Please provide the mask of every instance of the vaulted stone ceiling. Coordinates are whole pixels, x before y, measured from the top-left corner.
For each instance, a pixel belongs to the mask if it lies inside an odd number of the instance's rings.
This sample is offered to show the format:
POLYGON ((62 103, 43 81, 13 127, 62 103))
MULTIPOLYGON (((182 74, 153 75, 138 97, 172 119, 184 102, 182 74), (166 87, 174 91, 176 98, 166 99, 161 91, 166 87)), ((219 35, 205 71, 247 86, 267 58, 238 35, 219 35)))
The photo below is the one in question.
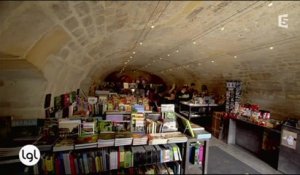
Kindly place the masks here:
MULTIPOLYGON (((291 88, 295 95, 298 90, 300 75, 299 71, 300 39, 300 2, 288 2, 274 1, 271 6, 267 1, 142 1, 110 1, 75 1, 5 2, 1 1, 0 6, 0 43, 1 77, 16 78, 38 78, 42 81, 39 91, 43 94, 51 92, 55 94, 63 93, 81 86, 87 86, 94 81, 102 80, 110 73, 116 71, 141 70, 153 73, 161 77, 169 83, 188 83, 192 81, 209 84, 223 83, 227 79, 242 79, 248 90, 254 92, 258 90, 264 95, 268 83, 275 90, 271 93, 281 93, 280 97, 287 99, 286 89, 291 88), (278 27, 278 15, 288 14, 288 28, 278 27), (297 88, 293 89, 295 81, 297 88)), ((295 100, 299 98, 292 95, 289 100, 295 100)))

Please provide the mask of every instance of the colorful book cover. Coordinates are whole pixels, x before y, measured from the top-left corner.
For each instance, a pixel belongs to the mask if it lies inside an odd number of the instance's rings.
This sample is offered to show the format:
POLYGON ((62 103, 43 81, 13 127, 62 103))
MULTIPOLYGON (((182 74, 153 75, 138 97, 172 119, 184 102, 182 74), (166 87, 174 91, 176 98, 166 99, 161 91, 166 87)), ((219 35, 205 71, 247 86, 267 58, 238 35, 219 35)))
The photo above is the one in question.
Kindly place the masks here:
POLYGON ((203 162, 204 154, 203 156, 204 152, 204 146, 202 145, 200 145, 199 150, 199 157, 198 155, 199 159, 199 164, 202 164, 203 162))
POLYGON ((103 132, 111 132, 113 127, 113 123, 110 121, 103 120, 99 120, 98 123, 100 133, 103 132))

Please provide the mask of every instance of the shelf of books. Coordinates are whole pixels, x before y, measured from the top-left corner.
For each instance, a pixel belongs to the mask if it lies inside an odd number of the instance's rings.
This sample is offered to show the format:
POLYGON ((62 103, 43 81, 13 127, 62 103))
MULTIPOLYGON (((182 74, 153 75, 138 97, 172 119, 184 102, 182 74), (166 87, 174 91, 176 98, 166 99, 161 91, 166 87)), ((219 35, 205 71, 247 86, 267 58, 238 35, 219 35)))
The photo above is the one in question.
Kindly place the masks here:
POLYGON ((180 130, 187 135, 188 139, 186 143, 185 155, 185 161, 184 174, 192 174, 199 171, 200 169, 202 174, 207 174, 207 167, 209 148, 209 141, 211 137, 211 133, 208 132, 204 130, 204 127, 202 127, 191 122, 179 113, 176 113, 177 121, 179 125, 180 130))
MULTIPOLYGON (((43 121, 43 128, 40 136, 31 143, 37 146, 41 152, 41 158, 38 164, 32 167, 26 167, 23 174, 55 174, 59 175, 64 174, 125 174, 187 174, 191 166, 198 167, 200 173, 206 173, 208 149, 208 142, 210 135, 204 131, 204 128, 193 124, 175 112, 173 104, 161 104, 161 113, 154 113, 148 110, 147 100, 143 99, 134 99, 127 97, 118 98, 112 97, 108 99, 105 97, 99 97, 103 106, 103 115, 100 117, 78 117, 72 116, 65 118, 48 118, 43 121)), ((79 99, 76 103, 85 106, 79 99)), ((94 104, 96 100, 95 99, 88 102, 94 104)), ((17 157, 19 148, 15 153, 17 157)))

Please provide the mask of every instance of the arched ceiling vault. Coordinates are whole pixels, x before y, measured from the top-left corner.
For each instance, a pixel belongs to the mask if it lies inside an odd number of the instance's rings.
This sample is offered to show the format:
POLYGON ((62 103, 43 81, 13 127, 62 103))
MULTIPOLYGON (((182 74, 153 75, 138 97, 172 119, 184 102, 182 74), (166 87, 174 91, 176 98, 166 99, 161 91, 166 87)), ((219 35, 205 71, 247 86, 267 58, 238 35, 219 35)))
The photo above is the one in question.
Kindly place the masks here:
POLYGON ((216 80, 239 74, 238 69, 248 64, 280 65, 283 59, 294 61, 299 54, 300 2, 283 2, 275 1, 271 7, 267 1, 169 1, 123 1, 90 1, 62 2, 56 1, 42 2, 0 2, 0 56, 2 61, 16 60, 23 59, 34 65, 43 75, 48 80, 66 73, 69 74, 73 71, 80 75, 77 84, 86 78, 95 79, 104 78, 109 72, 136 69, 151 72, 165 79, 171 83, 180 80, 216 80), (289 29, 278 27, 278 14, 289 14, 289 29), (62 71, 65 67, 69 67, 67 71, 62 71))

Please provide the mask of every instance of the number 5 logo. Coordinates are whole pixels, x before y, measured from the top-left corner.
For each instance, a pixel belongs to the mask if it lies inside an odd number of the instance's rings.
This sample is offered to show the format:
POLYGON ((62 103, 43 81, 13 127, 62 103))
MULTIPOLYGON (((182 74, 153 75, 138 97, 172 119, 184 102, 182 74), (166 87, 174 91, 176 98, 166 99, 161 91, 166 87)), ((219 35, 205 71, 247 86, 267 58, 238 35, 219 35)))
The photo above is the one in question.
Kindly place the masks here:
POLYGON ((288 14, 282 14, 284 15, 279 15, 278 18, 278 26, 284 28, 288 28, 288 22, 287 24, 288 20, 288 14))

